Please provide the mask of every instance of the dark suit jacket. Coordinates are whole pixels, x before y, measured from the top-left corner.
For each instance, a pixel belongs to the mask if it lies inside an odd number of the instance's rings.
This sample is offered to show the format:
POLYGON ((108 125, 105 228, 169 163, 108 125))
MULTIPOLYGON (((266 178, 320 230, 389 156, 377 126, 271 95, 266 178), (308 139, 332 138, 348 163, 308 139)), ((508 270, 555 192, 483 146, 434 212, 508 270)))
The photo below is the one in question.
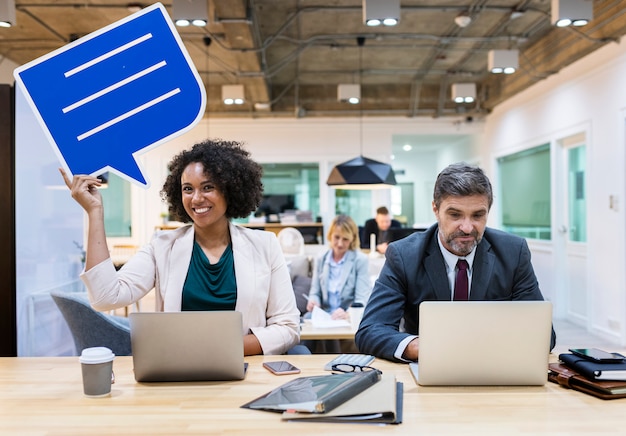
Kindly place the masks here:
MULTIPOLYGON (((355 338, 356 344, 360 352, 395 361, 394 353, 400 342, 409 335, 419 335, 418 305, 423 301, 432 300, 451 301, 451 291, 446 272, 445 262, 437 241, 437 223, 424 232, 416 233, 389 245, 386 254, 386 260, 374 287, 355 338), (399 331, 401 319, 404 319, 404 332, 399 331)), ((530 253, 525 239, 501 231, 486 228, 482 241, 477 246, 473 266, 470 300, 543 300, 530 259, 530 253)), ((551 350, 554 346, 556 337, 552 330, 551 350)))
MULTIPOLYGON (((365 224, 362 235, 360 235, 361 248, 367 249, 371 248, 370 245, 370 235, 373 233, 377 235, 377 244, 385 241, 378 241, 379 229, 376 220, 373 218, 366 221, 365 224)), ((392 219, 390 228, 400 228, 401 224, 398 220, 392 219)))

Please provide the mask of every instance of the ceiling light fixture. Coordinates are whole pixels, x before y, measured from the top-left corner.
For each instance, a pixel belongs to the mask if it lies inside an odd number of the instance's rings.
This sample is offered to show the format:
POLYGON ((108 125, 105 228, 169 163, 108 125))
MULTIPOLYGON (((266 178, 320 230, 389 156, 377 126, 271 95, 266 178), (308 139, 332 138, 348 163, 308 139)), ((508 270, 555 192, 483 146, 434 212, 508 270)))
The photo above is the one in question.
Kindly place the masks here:
POLYGON ((258 111, 269 111, 271 108, 271 103, 267 102, 258 102, 254 103, 254 109, 258 111))
POLYGON ((0 0, 0 27, 4 27, 6 28, 11 27, 16 24, 16 15, 15 4, 14 0, 0 0))
POLYGON ((468 12, 461 12, 454 20, 457 25, 462 28, 464 28, 468 26, 472 21, 472 19, 468 12))
POLYGON ((515 10, 513 11, 512 11, 510 16, 509 19, 512 20, 518 19, 524 15, 524 13, 523 11, 515 10))
POLYGON ((244 103, 244 85, 222 85, 222 97, 224 104, 229 105, 240 105, 244 103))
POLYGON ((361 89, 360 84, 339 84, 337 97, 339 102, 348 102, 352 104, 357 104, 360 102, 361 94, 361 89))
POLYGON ((138 12, 143 9, 143 8, 142 4, 138 3, 130 3, 126 5, 127 10, 131 13, 135 13, 138 12))
POLYGON ((202 27, 206 26, 208 22, 208 15, 207 0, 172 0, 172 16, 177 26, 184 27, 191 25, 202 27))
POLYGON ((490 50, 488 53, 488 68, 490 72, 497 74, 511 74, 515 72, 519 66, 518 56, 519 58, 519 51, 515 49, 513 50, 490 50))
POLYGON ((475 101, 476 97, 476 83, 457 83, 451 85, 451 92, 452 100, 458 103, 471 103, 475 101))
MULTIPOLYGON (((360 156, 337 165, 332 169, 327 180, 327 185, 337 189, 365 190, 378 189, 387 189, 396 184, 395 176, 391 165, 364 157, 362 152, 363 146, 363 129, 362 100, 360 100, 359 130, 360 136, 360 156)), ((362 48, 365 42, 365 37, 357 37, 357 44, 359 47, 359 68, 360 82, 362 82, 362 48)), ((360 83, 359 86, 359 96, 360 98, 360 83)))
POLYGON ((551 7, 551 22, 558 27, 577 26, 585 26, 593 17, 593 2, 590 0, 552 0, 551 7))
POLYGON ((394 26, 399 23, 400 15, 400 0, 362 0, 363 18, 364 23, 368 26, 378 26, 382 24, 386 26, 394 26))

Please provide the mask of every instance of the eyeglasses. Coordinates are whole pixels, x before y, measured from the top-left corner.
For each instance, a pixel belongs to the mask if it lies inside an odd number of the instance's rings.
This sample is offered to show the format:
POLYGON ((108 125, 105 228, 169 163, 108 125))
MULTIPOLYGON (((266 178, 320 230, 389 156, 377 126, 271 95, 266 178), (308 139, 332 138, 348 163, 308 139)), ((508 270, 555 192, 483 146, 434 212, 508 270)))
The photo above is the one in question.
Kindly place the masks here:
POLYGON ((362 372, 377 371, 380 375, 383 372, 371 366, 366 366, 350 364, 334 364, 331 368, 332 371, 340 372, 343 373, 362 372))

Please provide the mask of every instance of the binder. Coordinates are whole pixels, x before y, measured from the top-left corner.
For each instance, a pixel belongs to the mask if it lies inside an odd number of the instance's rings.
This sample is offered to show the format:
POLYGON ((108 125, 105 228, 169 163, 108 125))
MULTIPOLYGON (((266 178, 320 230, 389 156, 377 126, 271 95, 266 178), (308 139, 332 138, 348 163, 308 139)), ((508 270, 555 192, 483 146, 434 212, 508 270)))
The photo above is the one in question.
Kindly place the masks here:
POLYGON ((592 380, 617 380, 626 381, 626 359, 620 363, 602 363, 583 358, 570 353, 564 353, 559 355, 559 358, 563 363, 577 372, 592 380))
POLYGON ((559 363, 549 363, 548 381, 556 383, 564 387, 582 392, 605 400, 610 399, 626 398, 626 381, 596 380, 590 379, 582 375, 566 365, 559 363))
POLYGON ((351 422, 381 424, 398 424, 402 423, 403 399, 403 384, 390 374, 384 374, 379 382, 327 413, 310 413, 290 411, 283 412, 281 420, 304 422, 351 422))
POLYGON ((241 406, 246 408, 279 412, 290 411, 316 413, 327 413, 380 381, 381 375, 380 371, 367 371, 316 376, 300 377, 292 380, 265 394, 260 397, 241 406))

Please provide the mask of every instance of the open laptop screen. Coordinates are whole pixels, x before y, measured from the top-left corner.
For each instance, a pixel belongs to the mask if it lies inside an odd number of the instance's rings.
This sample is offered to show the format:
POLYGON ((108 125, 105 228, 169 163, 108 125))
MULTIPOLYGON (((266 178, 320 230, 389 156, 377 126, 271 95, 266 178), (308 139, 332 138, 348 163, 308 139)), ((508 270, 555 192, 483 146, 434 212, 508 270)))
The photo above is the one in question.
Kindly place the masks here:
POLYGON ((240 312, 232 311, 187 311, 185 312, 136 312, 130 314, 131 342, 135 379, 139 381, 206 381, 243 379, 245 374, 242 326, 242 317, 240 312))
POLYGON ((552 318, 552 304, 546 301, 469 301, 463 302, 430 301, 421 303, 419 310, 419 340, 418 381, 419 385, 544 385, 547 380, 552 318))

